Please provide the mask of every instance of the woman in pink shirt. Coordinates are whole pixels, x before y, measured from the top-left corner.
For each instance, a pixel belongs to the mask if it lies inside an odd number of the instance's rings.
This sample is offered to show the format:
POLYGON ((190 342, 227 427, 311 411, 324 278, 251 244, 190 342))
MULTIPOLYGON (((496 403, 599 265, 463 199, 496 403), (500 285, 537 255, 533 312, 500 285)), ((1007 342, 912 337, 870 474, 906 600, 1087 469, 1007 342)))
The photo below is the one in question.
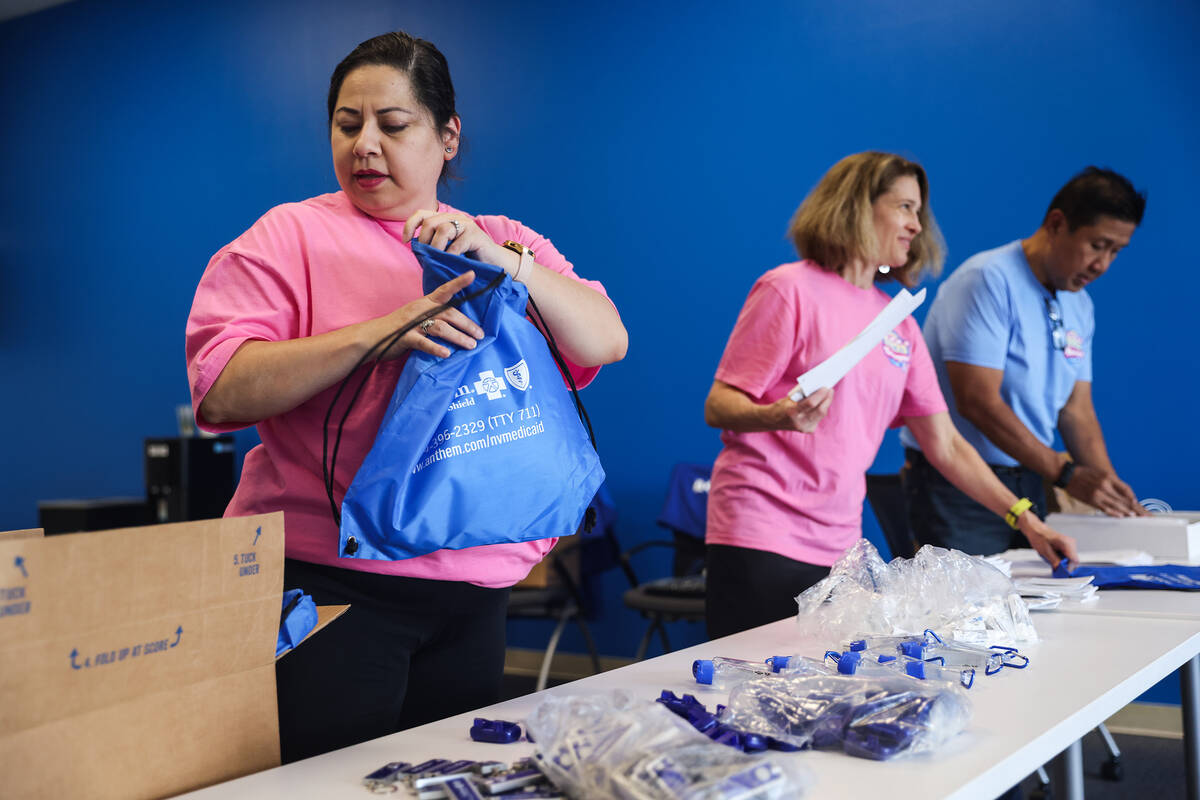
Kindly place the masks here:
MULTIPOLYGON (((331 78, 327 105, 333 166, 341 191, 274 208, 211 260, 200 282, 187 326, 188 369, 197 421, 205 430, 226 431, 256 425, 263 444, 250 451, 227 516, 283 510, 286 534, 285 588, 301 587, 321 603, 351 603, 350 612, 279 663, 277 671, 283 760, 310 756, 496 701, 502 676, 508 587, 524 577, 554 543, 555 539, 440 551, 398 562, 341 558, 322 476, 323 417, 340 382, 375 343, 471 283, 470 272, 424 296, 411 238, 500 267, 529 288, 579 386, 591 381, 600 366, 624 357, 627 332, 599 283, 582 280, 547 238, 503 216, 472 216, 438 201, 438 187, 460 150, 462 126, 446 61, 433 44, 398 31, 363 42, 338 65, 331 78)), ((484 332, 460 312, 448 310, 406 334, 370 378, 343 430, 333 489, 338 503, 371 447, 408 352, 415 349, 445 358, 455 348, 472 348, 484 332)))
POLYGON ((907 424, 935 466, 963 491, 1001 516, 1012 510, 1018 527, 1048 562, 1075 556, 1074 541, 1047 528, 1000 481, 952 425, 918 324, 909 316, 833 388, 822 388, 798 402, 789 398, 797 377, 833 354, 867 326, 891 299, 874 284, 893 279, 912 287, 927 268, 941 268, 941 238, 928 205, 928 184, 920 165, 889 153, 865 152, 842 159, 822 179, 797 210, 789 231, 803 260, 771 269, 753 286, 727 344, 705 407, 706 422, 722 430, 723 449, 714 464, 707 516, 707 627, 712 639, 794 614, 794 596, 826 576, 830 567, 860 536, 866 470, 873 461, 887 429, 907 424))

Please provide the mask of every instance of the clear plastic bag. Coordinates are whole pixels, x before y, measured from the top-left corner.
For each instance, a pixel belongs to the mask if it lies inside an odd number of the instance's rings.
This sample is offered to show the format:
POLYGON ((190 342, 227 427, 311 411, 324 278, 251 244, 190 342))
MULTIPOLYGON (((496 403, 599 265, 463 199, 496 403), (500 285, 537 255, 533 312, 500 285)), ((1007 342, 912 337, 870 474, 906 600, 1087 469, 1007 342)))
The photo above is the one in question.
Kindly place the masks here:
POLYGON ((856 757, 883 760, 935 750, 962 731, 970 721, 971 705, 964 691, 950 683, 921 681, 903 676, 827 676, 777 677, 748 681, 734 688, 719 720, 730 727, 770 736, 801 748, 840 749, 856 757))
POLYGON ((1001 645, 1013 646, 1037 641, 1037 634, 1025 604, 1009 578, 983 559, 957 551, 925 545, 913 559, 897 559, 885 564, 872 544, 863 538, 834 565, 829 576, 798 596, 798 623, 802 634, 822 639, 846 639, 863 630, 883 634, 920 634, 927 629, 935 629, 944 637, 986 646, 1001 645))
POLYGON ((576 798, 606 797, 627 800, 773 800, 800 796, 811 782, 806 770, 791 759, 780 759, 778 754, 748 755, 710 740, 658 703, 633 700, 627 693, 618 691, 610 694, 560 697, 550 696, 543 700, 525 722, 533 737, 542 771, 561 789, 576 798))

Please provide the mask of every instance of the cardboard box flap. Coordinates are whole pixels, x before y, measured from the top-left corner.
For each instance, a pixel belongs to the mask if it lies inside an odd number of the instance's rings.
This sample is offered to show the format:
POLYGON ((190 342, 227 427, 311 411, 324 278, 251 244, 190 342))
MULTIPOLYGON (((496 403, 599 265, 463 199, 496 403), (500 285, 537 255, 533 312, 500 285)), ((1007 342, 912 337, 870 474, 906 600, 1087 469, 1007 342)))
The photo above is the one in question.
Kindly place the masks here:
MULTIPOLYGON (((300 646, 311 638, 318 632, 325 628, 329 623, 335 620, 349 610, 350 605, 340 605, 316 606, 317 620, 314 626, 296 647, 300 646)), ((296 649, 295 647, 279 655, 276 660, 285 656, 296 649)))
POLYGON ((36 538, 0 539, 0 767, 16 797, 76 793, 86 782, 91 796, 150 797, 173 793, 278 764, 278 727, 274 687, 274 651, 278 630, 283 572, 283 514, 276 514, 36 538))
POLYGON ((33 538, 44 537, 44 531, 41 527, 34 529, 29 529, 6 531, 0 532, 0 541, 12 540, 26 538, 33 538))
POLYGON ((317 621, 313 629, 304 638, 301 643, 306 641, 333 621, 349 610, 350 605, 341 605, 317 606, 317 621))

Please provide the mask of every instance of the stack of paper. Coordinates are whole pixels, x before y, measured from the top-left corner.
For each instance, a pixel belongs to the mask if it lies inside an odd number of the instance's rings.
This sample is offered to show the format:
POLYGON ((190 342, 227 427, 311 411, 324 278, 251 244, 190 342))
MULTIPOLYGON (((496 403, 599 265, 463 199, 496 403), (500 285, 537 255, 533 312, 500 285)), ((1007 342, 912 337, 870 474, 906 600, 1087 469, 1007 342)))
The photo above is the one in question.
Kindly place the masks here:
MULTIPOLYGON (((1014 585, 1031 610, 1047 610, 1056 608, 1063 603, 1081 603, 1094 601, 1097 588, 1093 585, 1091 576, 1065 579, 1053 578, 1051 568, 1033 549, 1018 549, 987 557, 988 562, 1012 578, 1014 585)), ((1146 552, 1133 549, 1112 549, 1104 550, 1080 551, 1079 556, 1080 564, 1101 565, 1139 566, 1153 563, 1154 559, 1146 552)))
POLYGON ((1048 610, 1056 608, 1064 602, 1071 603, 1081 603, 1094 601, 1097 587, 1092 584, 1093 576, 1075 578, 1016 578, 1014 584, 1022 598, 1031 610, 1048 610))

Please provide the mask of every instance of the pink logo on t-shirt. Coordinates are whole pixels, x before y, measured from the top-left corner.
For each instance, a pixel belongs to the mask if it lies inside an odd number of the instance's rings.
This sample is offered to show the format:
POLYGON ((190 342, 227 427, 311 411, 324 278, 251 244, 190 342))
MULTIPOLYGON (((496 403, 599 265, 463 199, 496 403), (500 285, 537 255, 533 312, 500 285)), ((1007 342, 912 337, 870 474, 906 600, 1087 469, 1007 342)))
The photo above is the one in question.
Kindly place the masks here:
POLYGON ((1066 332, 1064 352, 1064 356, 1071 359, 1080 358, 1084 356, 1082 336, 1073 329, 1066 332))
POLYGON ((893 330, 887 333, 882 342, 882 348, 885 355, 890 362, 897 367, 904 368, 910 362, 912 351, 911 343, 893 330))

